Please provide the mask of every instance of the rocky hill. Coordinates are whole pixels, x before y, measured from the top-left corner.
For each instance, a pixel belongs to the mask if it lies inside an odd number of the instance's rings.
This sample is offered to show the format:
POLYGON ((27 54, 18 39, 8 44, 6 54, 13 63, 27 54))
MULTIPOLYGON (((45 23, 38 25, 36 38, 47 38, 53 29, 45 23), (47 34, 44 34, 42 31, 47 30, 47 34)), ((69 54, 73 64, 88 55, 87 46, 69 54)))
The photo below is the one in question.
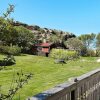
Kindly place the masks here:
POLYGON ((50 29, 46 28, 42 28, 36 25, 30 25, 20 22, 17 21, 13 23, 15 27, 16 26, 22 26, 28 29, 32 32, 33 32, 36 38, 37 40, 38 38, 38 40, 43 42, 44 39, 49 42, 50 41, 54 41, 58 39, 68 40, 67 39, 69 38, 76 37, 73 33, 61 31, 62 30, 50 29))

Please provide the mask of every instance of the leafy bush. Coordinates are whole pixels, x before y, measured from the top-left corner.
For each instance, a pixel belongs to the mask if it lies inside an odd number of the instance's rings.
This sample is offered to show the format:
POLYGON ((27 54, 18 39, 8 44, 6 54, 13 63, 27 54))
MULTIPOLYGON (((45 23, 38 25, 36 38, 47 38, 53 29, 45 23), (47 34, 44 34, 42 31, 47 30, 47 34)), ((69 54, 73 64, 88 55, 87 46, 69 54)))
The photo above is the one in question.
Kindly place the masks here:
POLYGON ((74 51, 67 51, 66 54, 69 60, 70 59, 74 59, 79 57, 78 52, 74 51))
POLYGON ((97 49, 96 52, 96 56, 99 57, 100 57, 100 49, 97 49))
POLYGON ((14 63, 16 62, 14 56, 12 55, 7 55, 7 57, 3 59, 5 60, 3 61, 5 64, 5 66, 16 64, 14 63))
POLYGON ((9 66, 15 64, 16 62, 16 61, 13 55, 8 55, 4 58, 2 59, 4 60, 0 60, 0 70, 4 69, 2 68, 4 67, 5 69, 5 66, 9 66))
POLYGON ((76 51, 72 51, 61 49, 52 49, 50 53, 50 57, 57 59, 62 59, 66 60, 78 58, 78 53, 76 51))
POLYGON ((19 55, 21 52, 21 48, 17 46, 0 46, 0 53, 7 54, 15 55, 19 55))
POLYGON ((87 49, 87 51, 86 56, 95 57, 96 56, 96 52, 95 51, 91 49, 87 49))

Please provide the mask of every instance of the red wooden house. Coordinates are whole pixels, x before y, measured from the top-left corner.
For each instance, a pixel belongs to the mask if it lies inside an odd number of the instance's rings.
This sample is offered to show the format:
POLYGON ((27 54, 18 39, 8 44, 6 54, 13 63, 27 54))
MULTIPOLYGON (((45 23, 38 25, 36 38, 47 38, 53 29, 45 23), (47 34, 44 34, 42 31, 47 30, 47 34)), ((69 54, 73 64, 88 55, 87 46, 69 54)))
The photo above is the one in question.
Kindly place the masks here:
POLYGON ((58 48, 59 49, 63 48, 64 49, 68 49, 63 45, 65 44, 62 44, 58 43, 60 44, 47 43, 42 43, 38 44, 35 44, 32 48, 32 50, 33 54, 41 56, 46 56, 47 58, 49 54, 51 49, 54 48, 58 48))
POLYGON ((52 47, 52 43, 43 43, 39 44, 35 44, 32 49, 33 53, 34 54, 42 56, 44 56, 48 57, 48 53, 49 54, 52 47))
POLYGON ((47 43, 43 43, 40 45, 42 48, 42 52, 47 53, 51 52, 50 51, 50 46, 53 44, 47 43))

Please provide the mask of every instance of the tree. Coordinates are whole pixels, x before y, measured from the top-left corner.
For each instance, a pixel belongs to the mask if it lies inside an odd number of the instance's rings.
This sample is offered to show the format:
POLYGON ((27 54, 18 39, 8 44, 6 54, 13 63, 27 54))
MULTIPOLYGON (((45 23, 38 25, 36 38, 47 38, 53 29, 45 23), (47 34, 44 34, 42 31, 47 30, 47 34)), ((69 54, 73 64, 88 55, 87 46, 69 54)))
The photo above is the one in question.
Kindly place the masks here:
POLYGON ((96 44, 96 46, 99 50, 100 48, 100 34, 99 32, 96 38, 97 39, 96 44))
POLYGON ((13 26, 13 25, 8 22, 8 20, 3 19, 5 18, 0 17, 0 40, 7 44, 7 45, 11 45, 9 44, 14 42, 12 41, 16 38, 17 34, 16 31, 13 26))
POLYGON ((84 49, 85 47, 82 41, 77 38, 69 38, 68 40, 64 42, 65 46, 71 50, 74 50, 79 52, 80 54, 84 49))
POLYGON ((10 14, 11 16, 12 11, 13 13, 14 11, 15 6, 10 4, 9 5, 9 6, 6 11, 7 12, 3 13, 3 18, 7 18, 10 14))
POLYGON ((84 44, 89 50, 91 47, 93 48, 94 45, 95 47, 95 40, 96 34, 92 33, 90 34, 85 34, 78 37, 84 44))
POLYGON ((96 56, 99 56, 100 58, 100 33, 98 33, 96 37, 96 56))
POLYGON ((56 35, 51 35, 50 40, 50 42, 55 43, 55 44, 60 43, 59 37, 56 35))
POLYGON ((24 50, 25 48, 29 49, 29 48, 32 44, 34 40, 34 35, 31 31, 26 28, 22 26, 15 26, 13 20, 9 18, 8 18, 12 11, 13 13, 14 10, 14 5, 9 5, 9 9, 8 7, 6 13, 3 14, 3 17, 0 17, 0 41, 1 41, 3 45, 8 46, 13 45, 11 46, 16 45, 23 48, 24 50))
POLYGON ((25 50, 25 48, 29 49, 29 48, 33 43, 34 39, 34 35, 31 31, 27 29, 22 26, 15 26, 14 28, 16 29, 18 36, 16 38, 16 44, 20 47, 24 48, 25 50))
POLYGON ((6 11, 6 12, 2 14, 4 15, 0 17, 0 40, 4 42, 8 45, 12 42, 13 42, 13 38, 17 37, 16 36, 16 33, 15 35, 16 31, 13 26, 13 24, 12 26, 13 20, 9 18, 8 18, 13 11, 14 13, 14 7, 16 6, 9 4, 9 6, 6 11))

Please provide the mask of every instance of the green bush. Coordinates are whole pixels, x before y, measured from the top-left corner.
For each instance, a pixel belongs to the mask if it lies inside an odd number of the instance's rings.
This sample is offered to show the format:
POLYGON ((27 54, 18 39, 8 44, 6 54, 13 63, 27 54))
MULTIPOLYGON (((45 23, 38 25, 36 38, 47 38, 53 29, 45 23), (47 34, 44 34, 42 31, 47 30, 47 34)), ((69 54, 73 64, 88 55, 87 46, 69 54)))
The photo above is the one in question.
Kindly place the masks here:
POLYGON ((63 49, 52 49, 50 53, 50 57, 57 59, 62 59, 66 60, 78 58, 78 53, 75 51, 71 51, 63 49))
POLYGON ((100 49, 97 49, 96 52, 96 56, 99 57, 100 57, 100 49))
POLYGON ((17 46, 0 46, 0 53, 13 55, 20 55, 21 51, 21 48, 17 46))
MULTIPOLYGON (((16 63, 16 61, 13 55, 8 55, 2 60, 0 60, 0 66, 8 66, 12 65, 16 63)), ((2 68, 4 67, 0 67, 0 71, 2 68)))
POLYGON ((86 56, 95 57, 96 56, 96 52, 95 51, 91 49, 87 49, 87 51, 86 56))
POLYGON ((74 59, 79 57, 78 52, 74 51, 67 51, 66 54, 69 60, 70 59, 74 59))

